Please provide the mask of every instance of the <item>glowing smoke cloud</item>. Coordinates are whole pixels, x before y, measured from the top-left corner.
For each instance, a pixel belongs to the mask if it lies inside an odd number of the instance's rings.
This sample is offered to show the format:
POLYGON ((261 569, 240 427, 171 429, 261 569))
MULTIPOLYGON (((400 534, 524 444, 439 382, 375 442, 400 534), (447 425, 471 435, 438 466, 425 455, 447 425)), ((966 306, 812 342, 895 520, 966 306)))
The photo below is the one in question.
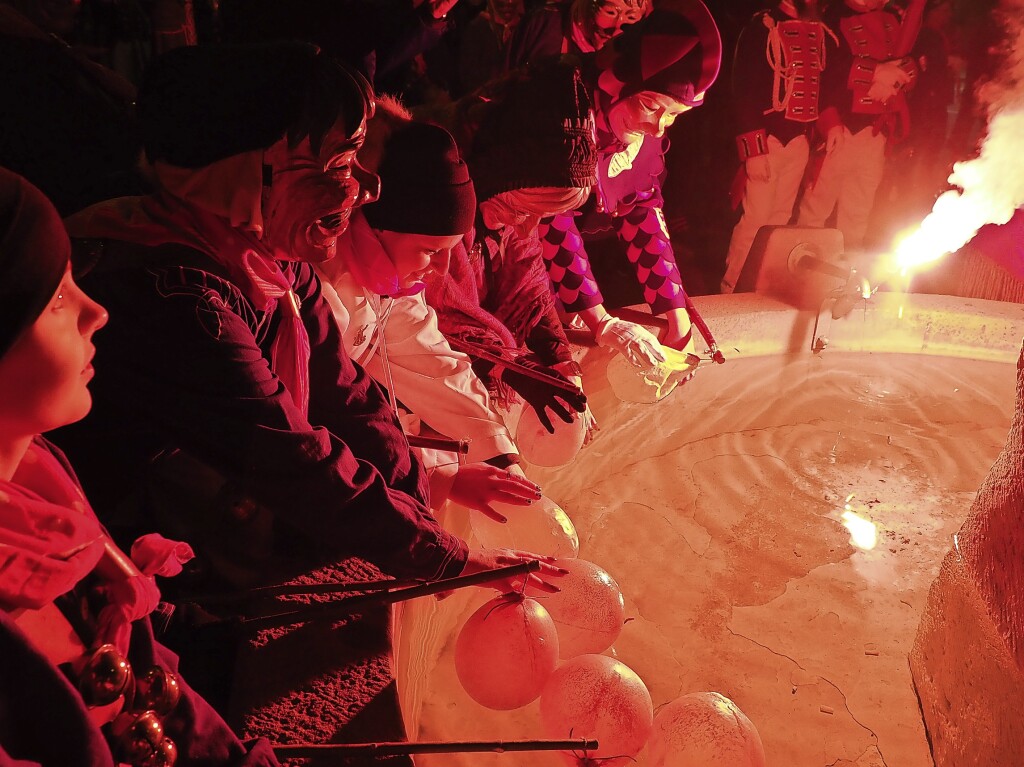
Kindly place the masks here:
POLYGON ((961 248, 986 224, 1005 224, 1024 203, 1024 0, 1001 0, 1000 11, 1007 35, 1001 70, 993 81, 985 85, 979 93, 979 101, 987 105, 988 119, 987 134, 977 158, 956 164, 948 181, 962 190, 943 193, 919 228, 898 244, 893 255, 895 270, 905 274, 914 267, 930 263, 961 248))

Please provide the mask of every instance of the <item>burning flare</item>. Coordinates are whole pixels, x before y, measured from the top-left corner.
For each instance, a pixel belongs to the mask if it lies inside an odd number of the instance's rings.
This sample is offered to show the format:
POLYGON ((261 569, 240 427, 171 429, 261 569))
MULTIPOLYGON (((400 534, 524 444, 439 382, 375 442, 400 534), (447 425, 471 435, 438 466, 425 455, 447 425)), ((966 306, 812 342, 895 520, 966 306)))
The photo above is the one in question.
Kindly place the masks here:
POLYGON ((987 133, 977 158, 956 164, 948 181, 959 189, 947 192, 940 197, 919 228, 902 239, 896 246, 886 267, 890 271, 905 275, 960 249, 986 224, 1005 224, 1024 203, 1024 0, 1002 0, 1000 14, 1007 33, 1001 70, 997 78, 983 87, 978 100, 987 105, 988 119, 987 133))

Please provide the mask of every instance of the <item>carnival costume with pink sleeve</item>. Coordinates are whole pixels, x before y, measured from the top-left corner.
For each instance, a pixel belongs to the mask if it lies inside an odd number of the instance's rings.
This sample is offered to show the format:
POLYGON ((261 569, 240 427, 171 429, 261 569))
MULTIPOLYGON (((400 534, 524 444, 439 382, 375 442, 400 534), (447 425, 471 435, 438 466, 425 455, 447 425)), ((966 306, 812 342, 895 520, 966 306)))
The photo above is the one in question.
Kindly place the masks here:
MULTIPOLYGON (((918 72, 917 63, 906 55, 913 45, 895 13, 881 9, 864 12, 850 6, 848 2, 836 2, 825 13, 824 21, 842 40, 835 58, 823 76, 823 97, 837 107, 832 124, 843 124, 851 133, 840 148, 826 157, 817 173, 810 178, 800 206, 798 223, 803 226, 823 226, 835 209, 837 229, 841 229, 848 252, 862 248, 875 195, 883 175, 888 141, 901 141, 910 123, 905 92, 914 85, 918 72)), ((819 126, 826 132, 830 126, 823 113, 819 126)))
POLYGON ((579 212, 558 215, 542 221, 539 232, 550 277, 565 311, 578 313, 604 301, 591 269, 584 244, 586 237, 612 231, 625 246, 627 258, 634 266, 646 301, 656 315, 686 307, 686 295, 662 212, 663 200, 661 189, 665 174, 664 156, 670 143, 664 138, 644 137, 642 143, 626 146, 613 135, 607 121, 610 110, 621 100, 645 90, 665 94, 692 108, 703 104, 704 93, 716 79, 721 59, 721 43, 717 28, 707 8, 698 0, 686 0, 657 6, 648 17, 633 25, 585 62, 584 77, 595 103, 599 154, 598 183, 591 198, 579 212))

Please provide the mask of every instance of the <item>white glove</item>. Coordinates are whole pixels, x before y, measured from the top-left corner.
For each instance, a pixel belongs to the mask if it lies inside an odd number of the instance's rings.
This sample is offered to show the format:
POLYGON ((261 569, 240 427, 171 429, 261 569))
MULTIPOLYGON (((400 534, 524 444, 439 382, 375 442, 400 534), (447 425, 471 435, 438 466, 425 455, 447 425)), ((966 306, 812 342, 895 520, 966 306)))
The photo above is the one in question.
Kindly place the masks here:
POLYGON ((910 82, 911 77, 900 65, 900 60, 895 60, 878 63, 875 69, 871 85, 867 94, 868 98, 885 103, 892 99, 900 90, 910 82))
POLYGON ((839 125, 831 128, 828 132, 826 138, 826 153, 830 155, 837 151, 841 150, 849 134, 848 130, 845 126, 839 125))
POLYGON ((643 326, 609 316, 602 323, 596 335, 597 345, 615 350, 627 358, 637 368, 648 370, 656 367, 667 360, 659 340, 643 326))

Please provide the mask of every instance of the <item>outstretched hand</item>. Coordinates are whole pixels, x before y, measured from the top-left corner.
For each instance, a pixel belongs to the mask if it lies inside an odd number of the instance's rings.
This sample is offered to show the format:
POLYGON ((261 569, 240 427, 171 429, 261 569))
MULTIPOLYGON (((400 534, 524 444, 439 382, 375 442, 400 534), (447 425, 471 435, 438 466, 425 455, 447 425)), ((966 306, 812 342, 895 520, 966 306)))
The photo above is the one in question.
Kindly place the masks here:
POLYGON ((487 570, 514 565, 536 560, 540 562, 541 566, 538 572, 529 574, 525 579, 521 577, 496 581, 484 585, 485 587, 494 588, 504 593, 523 590, 526 585, 550 593, 557 593, 561 590, 556 585, 547 582, 545 578, 564 576, 567 571, 552 564, 555 558, 541 556, 525 551, 510 549, 471 549, 462 575, 467 575, 487 570))
MULTIPOLYGON (((506 368, 501 375, 502 380, 526 401, 536 412, 541 423, 549 433, 554 433, 554 427, 546 410, 550 410, 556 416, 566 423, 571 423, 576 412, 583 413, 587 402, 585 394, 578 387, 572 392, 559 388, 514 369, 506 368)), ((517 365, 568 384, 572 383, 568 378, 552 368, 535 363, 528 360, 518 359, 517 365)))
POLYGON ((542 497, 541 488, 519 472, 514 472, 510 469, 500 469, 485 463, 469 463, 458 468, 449 496, 450 500, 468 508, 481 512, 499 523, 506 523, 506 517, 494 509, 490 504, 497 502, 519 505, 528 505, 542 497))
POLYGON ((667 358, 657 337, 641 325, 625 321, 609 315, 602 322, 595 337, 599 346, 611 348, 624 356, 636 367, 642 370, 650 370, 665 362, 667 358))

